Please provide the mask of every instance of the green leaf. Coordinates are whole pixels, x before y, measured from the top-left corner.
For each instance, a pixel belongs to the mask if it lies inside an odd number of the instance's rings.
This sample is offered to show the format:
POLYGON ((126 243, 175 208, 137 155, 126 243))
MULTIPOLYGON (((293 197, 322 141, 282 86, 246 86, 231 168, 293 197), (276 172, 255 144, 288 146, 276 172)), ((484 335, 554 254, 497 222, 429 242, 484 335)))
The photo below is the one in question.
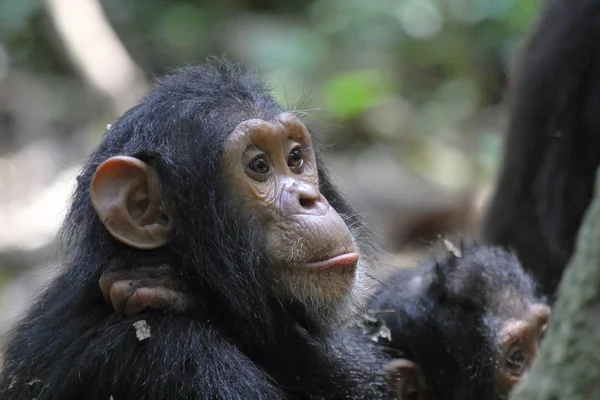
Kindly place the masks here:
POLYGON ((362 70, 338 76, 329 81, 325 88, 325 95, 328 107, 333 115, 341 119, 347 119, 355 116, 385 101, 393 91, 393 85, 385 74, 385 73, 379 70, 362 70))

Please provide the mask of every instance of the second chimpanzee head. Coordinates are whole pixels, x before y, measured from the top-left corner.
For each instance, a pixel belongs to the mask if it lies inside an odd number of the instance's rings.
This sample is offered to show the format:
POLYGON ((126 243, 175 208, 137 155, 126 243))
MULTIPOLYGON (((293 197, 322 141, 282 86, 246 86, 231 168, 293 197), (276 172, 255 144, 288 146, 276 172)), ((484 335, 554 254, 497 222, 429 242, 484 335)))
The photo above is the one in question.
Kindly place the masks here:
MULTIPOLYGON (((113 125, 79 179, 79 186, 69 221, 80 221, 79 227, 69 230, 67 240, 80 243, 72 248, 81 248, 86 243, 95 243, 84 250, 97 255, 90 260, 120 260, 123 264, 151 266, 166 263, 180 272, 200 305, 212 303, 203 311, 216 320, 224 316, 263 327, 269 324, 273 304, 293 304, 313 321, 330 323, 350 309, 364 275, 362 268, 371 255, 362 238, 366 231, 352 210, 332 185, 317 157, 310 132, 292 113, 282 111, 259 79, 222 60, 213 60, 204 66, 184 68, 160 80, 142 103, 127 113, 113 125)), ((93 265, 99 275, 107 265, 93 265)))
POLYGON ((372 300, 369 307, 380 320, 384 321, 391 332, 391 340, 379 339, 396 360, 389 364, 386 371, 394 394, 401 399, 430 400, 459 400, 506 399, 512 387, 523 377, 537 354, 539 342, 548 322, 550 310, 544 302, 536 296, 534 281, 526 275, 516 257, 500 248, 481 246, 464 246, 460 251, 450 252, 440 259, 420 267, 402 270, 395 274, 372 300))

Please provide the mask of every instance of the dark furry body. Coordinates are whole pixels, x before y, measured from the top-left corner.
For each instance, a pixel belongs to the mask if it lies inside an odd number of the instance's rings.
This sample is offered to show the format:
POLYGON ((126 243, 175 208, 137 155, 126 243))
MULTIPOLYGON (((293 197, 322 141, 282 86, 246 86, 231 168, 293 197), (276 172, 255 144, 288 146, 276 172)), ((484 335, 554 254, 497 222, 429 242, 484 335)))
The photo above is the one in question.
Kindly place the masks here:
MULTIPOLYGON (((0 398, 6 400, 31 398, 64 400, 75 399, 117 399, 376 399, 384 396, 382 369, 386 359, 363 337, 345 333, 312 320, 302 304, 280 301, 271 296, 270 266, 264 253, 264 238, 255 221, 246 219, 228 194, 220 174, 220 161, 226 138, 240 121, 250 118, 270 119, 282 112, 258 79, 219 59, 203 67, 189 67, 161 80, 141 105, 132 109, 114 124, 80 174, 72 204, 61 232, 65 254, 62 273, 51 283, 14 333, 8 346, 0 383, 0 398), (164 204, 175 226, 169 245, 158 250, 138 251, 121 244, 110 236, 93 210, 89 194, 90 180, 99 164, 113 155, 131 155, 155 167, 161 180, 164 204), (175 265, 199 307, 193 315, 168 315, 148 310, 134 319, 120 318, 103 299, 97 284, 103 271, 118 262, 123 268, 133 265, 175 265), (143 318, 151 328, 151 338, 138 342, 132 323, 143 318)), ((365 229, 351 208, 332 185, 323 167, 319 165, 320 191, 349 224, 360 243, 363 261, 368 264, 372 257, 365 229)))
POLYGON ((66 319, 56 318, 63 327, 46 324, 43 329, 26 331, 27 337, 13 342, 13 352, 18 349, 25 354, 18 358, 13 355, 7 364, 0 394, 2 399, 110 399, 191 399, 374 399, 383 397, 380 379, 383 361, 375 356, 370 344, 360 338, 312 335, 298 327, 282 332, 275 345, 250 346, 242 340, 230 337, 208 322, 179 315, 166 315, 156 312, 125 320, 98 307, 94 312, 83 305, 66 319), (137 340, 132 323, 143 318, 150 325, 152 336, 141 342, 137 340))
POLYGON ((394 274, 371 300, 369 306, 373 316, 384 322, 391 332, 391 341, 380 337, 379 342, 392 358, 407 358, 419 365, 428 387, 426 400, 496 400, 506 398, 497 392, 493 375, 496 344, 495 334, 501 321, 520 317, 525 310, 524 305, 542 302, 535 294, 535 283, 525 272, 515 256, 499 248, 475 245, 463 248, 460 257, 451 254, 417 268, 402 269, 394 274))
POLYGON ((525 267, 534 275, 546 295, 554 295, 564 269, 572 254, 574 243, 583 215, 592 197, 596 171, 600 164, 600 34, 600 0, 549 0, 520 62, 512 95, 511 116, 503 164, 497 189, 484 223, 483 236, 488 243, 510 247, 515 250, 525 267))

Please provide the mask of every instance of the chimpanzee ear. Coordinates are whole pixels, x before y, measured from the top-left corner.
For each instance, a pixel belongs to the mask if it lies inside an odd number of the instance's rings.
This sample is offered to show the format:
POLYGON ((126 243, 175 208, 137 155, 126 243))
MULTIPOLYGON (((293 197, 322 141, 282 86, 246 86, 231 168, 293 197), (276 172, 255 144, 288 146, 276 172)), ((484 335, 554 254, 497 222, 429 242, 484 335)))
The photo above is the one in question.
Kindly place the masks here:
POLYGON ((136 158, 124 156, 117 156, 107 160, 98 167, 92 179, 90 192, 93 205, 99 217, 111 235, 124 244, 139 249, 154 249, 165 245, 168 241, 171 225, 168 217, 163 209, 159 178, 154 168, 136 158))
POLYGON ((406 359, 394 359, 385 366, 385 372, 388 390, 388 399, 407 400, 423 400, 425 396, 425 382, 421 372, 417 364, 406 359))

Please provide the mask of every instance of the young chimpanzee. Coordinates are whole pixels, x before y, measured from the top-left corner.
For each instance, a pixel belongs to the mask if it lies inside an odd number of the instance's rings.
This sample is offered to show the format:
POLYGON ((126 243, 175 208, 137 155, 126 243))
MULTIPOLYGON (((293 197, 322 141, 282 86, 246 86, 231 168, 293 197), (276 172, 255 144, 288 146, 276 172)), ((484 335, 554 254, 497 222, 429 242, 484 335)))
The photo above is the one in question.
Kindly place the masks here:
POLYGON ((390 356, 397 358, 386 367, 391 391, 399 399, 435 400, 440 399, 457 400, 461 399, 496 400, 507 398, 510 391, 528 369, 537 353, 538 345, 550 315, 550 308, 535 295, 535 283, 526 275, 516 257, 500 248, 483 246, 463 246, 458 253, 449 252, 445 257, 418 268, 401 269, 385 282, 368 304, 375 319, 371 326, 374 335, 382 329, 389 329, 388 335, 378 336, 378 342, 387 348, 390 356))
MULTIPOLYGON (((514 384, 519 381, 535 357, 540 339, 550 316, 550 308, 535 295, 535 283, 526 274, 515 256, 499 248, 474 245, 448 252, 441 259, 418 268, 400 269, 379 287, 369 302, 369 310, 376 318, 369 317, 360 323, 360 327, 349 327, 349 334, 360 335, 365 334, 376 339, 393 360, 386 368, 390 398, 432 400, 498 400, 506 398, 514 384)), ((107 271, 101 282, 102 290, 117 309, 131 315, 147 307, 188 313, 193 302, 190 294, 182 292, 174 271, 165 267, 159 276, 152 276, 143 269, 128 271, 107 271)))
POLYGON ((340 331, 339 326, 355 313, 366 277, 365 271, 374 260, 365 229, 353 211, 331 183, 317 157, 309 131, 292 113, 283 112, 259 80, 224 60, 215 60, 202 67, 186 67, 160 80, 140 105, 130 110, 113 125, 80 174, 72 203, 62 229, 65 251, 62 273, 52 280, 30 312, 11 334, 0 378, 0 399, 166 399, 378 399, 387 395, 382 369, 390 359, 365 338, 340 331), (121 318, 104 300, 97 283, 109 265, 123 269, 140 264, 160 275, 162 265, 174 267, 183 290, 193 298, 194 310, 186 314, 145 310, 132 319, 121 318))
POLYGON ((514 249, 526 269, 530 271, 546 295, 553 296, 571 254, 582 217, 592 198, 596 171, 600 164, 600 43, 600 0, 549 0, 536 29, 520 61, 512 96, 511 117, 505 147, 504 162, 495 196, 489 209, 483 229, 483 236, 488 243, 506 246, 514 249))

